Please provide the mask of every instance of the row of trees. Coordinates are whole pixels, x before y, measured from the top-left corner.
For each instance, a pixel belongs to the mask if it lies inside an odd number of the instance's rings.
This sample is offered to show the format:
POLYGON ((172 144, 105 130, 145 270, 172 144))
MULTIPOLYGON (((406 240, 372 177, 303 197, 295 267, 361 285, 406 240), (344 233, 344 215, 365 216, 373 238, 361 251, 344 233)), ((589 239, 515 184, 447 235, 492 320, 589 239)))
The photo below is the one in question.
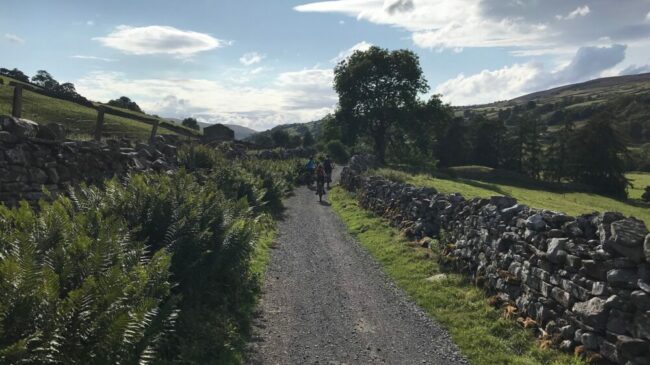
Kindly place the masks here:
POLYGON ((28 83, 30 78, 21 71, 16 68, 15 68, 11 70, 4 68, 0 68, 0 75, 6 76, 14 79, 19 81, 28 83))
MULTIPOLYGON (((611 123, 612 116, 605 113, 592 118, 588 125, 577 129, 567 120, 556 133, 548 133, 545 124, 531 114, 522 114, 508 117, 507 124, 501 119, 494 120, 474 114, 467 118, 455 117, 452 107, 442 102, 439 95, 432 96, 425 102, 420 96, 430 90, 415 54, 407 50, 390 51, 373 46, 368 51, 358 51, 336 66, 334 87, 339 96, 339 106, 335 114, 326 117, 322 138, 326 141, 339 139, 349 147, 369 146, 381 162, 417 163, 422 166, 431 165, 437 161, 439 166, 446 167, 471 164, 511 170, 525 174, 534 179, 562 182, 571 181, 592 186, 601 193, 619 197, 626 196, 627 181, 624 176, 624 158, 626 146, 611 123)), ((537 106, 529 104, 524 108, 532 110, 537 106)))
POLYGON ((254 135, 253 142, 262 147, 267 148, 286 148, 309 147, 313 146, 316 142, 316 141, 312 133, 307 128, 302 135, 298 133, 290 133, 281 127, 277 127, 270 131, 270 133, 263 132, 254 135))
POLYGON ((13 78, 19 81, 32 84, 39 87, 48 94, 54 97, 88 105, 93 103, 78 93, 73 83, 68 82, 64 83, 59 83, 50 73, 45 70, 39 70, 31 79, 21 71, 15 68, 12 70, 4 69, 0 69, 0 74, 13 78))

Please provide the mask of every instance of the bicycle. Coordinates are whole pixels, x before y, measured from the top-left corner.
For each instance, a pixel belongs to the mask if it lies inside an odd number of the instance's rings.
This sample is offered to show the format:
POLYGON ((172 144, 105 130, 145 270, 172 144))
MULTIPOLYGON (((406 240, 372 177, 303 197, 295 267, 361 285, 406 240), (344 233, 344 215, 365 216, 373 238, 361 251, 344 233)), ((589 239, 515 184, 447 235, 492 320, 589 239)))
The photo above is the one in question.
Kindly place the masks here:
POLYGON ((319 202, 322 202, 322 197, 324 194, 324 182, 320 181, 318 181, 317 186, 317 193, 319 197, 319 202))

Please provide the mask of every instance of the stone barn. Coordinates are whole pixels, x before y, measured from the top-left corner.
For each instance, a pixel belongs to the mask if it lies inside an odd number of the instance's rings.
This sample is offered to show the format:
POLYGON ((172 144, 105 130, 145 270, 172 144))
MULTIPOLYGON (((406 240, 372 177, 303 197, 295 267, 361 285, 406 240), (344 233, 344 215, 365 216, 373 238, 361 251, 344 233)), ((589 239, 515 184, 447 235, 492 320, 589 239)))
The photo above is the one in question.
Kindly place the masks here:
POLYGON ((203 129, 203 134, 204 134, 203 138, 205 142, 222 141, 234 141, 234 131, 228 127, 224 125, 220 124, 215 124, 210 126, 203 129))

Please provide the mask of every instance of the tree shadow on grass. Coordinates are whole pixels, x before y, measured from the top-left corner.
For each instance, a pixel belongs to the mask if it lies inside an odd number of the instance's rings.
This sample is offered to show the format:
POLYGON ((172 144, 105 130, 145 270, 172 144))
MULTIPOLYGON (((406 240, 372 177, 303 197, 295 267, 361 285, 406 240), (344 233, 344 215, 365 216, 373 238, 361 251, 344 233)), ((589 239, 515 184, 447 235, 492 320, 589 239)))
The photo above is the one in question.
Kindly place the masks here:
POLYGON ((505 196, 510 196, 510 194, 509 194, 502 189, 497 185, 491 183, 487 183, 474 180, 458 179, 454 179, 455 181, 472 186, 483 189, 493 191, 495 194, 505 196))

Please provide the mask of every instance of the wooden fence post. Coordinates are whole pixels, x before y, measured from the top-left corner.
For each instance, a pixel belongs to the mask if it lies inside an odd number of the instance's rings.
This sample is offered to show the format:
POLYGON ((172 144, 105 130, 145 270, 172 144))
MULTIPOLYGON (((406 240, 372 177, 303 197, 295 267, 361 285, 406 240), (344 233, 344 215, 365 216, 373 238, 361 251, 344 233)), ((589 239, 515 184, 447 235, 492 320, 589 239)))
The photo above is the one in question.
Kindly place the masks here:
POLYGON ((153 122, 152 131, 151 129, 150 143, 153 143, 156 135, 157 134, 157 130, 159 125, 159 121, 157 120, 153 122))
POLYGON ((104 121, 104 116, 105 112, 103 108, 100 107, 96 109, 98 113, 97 116, 97 120, 95 132, 95 136, 94 137, 96 141, 100 141, 102 136, 104 121))
POLYGON ((12 116, 16 118, 21 118, 22 112, 22 87, 18 85, 14 87, 13 99, 13 103, 12 116))

